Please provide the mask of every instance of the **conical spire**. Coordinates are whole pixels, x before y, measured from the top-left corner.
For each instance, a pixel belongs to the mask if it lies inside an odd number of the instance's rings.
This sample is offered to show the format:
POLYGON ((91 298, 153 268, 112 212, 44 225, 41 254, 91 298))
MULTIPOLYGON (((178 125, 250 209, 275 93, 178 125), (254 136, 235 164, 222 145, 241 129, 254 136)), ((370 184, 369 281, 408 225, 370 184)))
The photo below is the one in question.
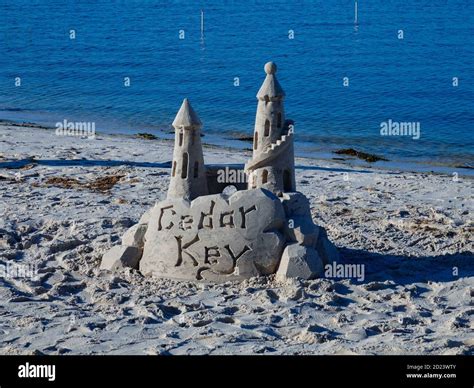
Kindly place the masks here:
POLYGON ((191 128, 203 126, 199 118, 196 113, 193 109, 187 98, 185 98, 172 124, 173 127, 177 129, 180 128, 191 128))
POLYGON ((175 140, 171 176, 168 192, 168 198, 183 198, 188 200, 192 200, 202 195, 208 195, 208 190, 206 168, 204 161, 201 140, 201 135, 200 130, 202 123, 186 98, 185 98, 172 124, 175 128, 175 140))
POLYGON ((276 64, 272 62, 266 63, 264 68, 267 75, 260 89, 257 94, 257 98, 261 100, 265 99, 265 96, 268 96, 270 99, 280 97, 280 98, 285 96, 285 94, 277 79, 275 74, 277 70, 276 64))

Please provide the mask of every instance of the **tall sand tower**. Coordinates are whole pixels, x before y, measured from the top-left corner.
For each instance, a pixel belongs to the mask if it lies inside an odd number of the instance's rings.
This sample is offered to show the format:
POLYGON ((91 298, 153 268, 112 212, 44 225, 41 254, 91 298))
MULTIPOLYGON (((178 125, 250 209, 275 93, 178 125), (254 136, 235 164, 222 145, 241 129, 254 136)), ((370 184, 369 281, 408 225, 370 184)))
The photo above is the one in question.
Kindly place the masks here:
POLYGON ((275 75, 277 68, 273 62, 268 62, 264 68, 267 75, 257 95, 258 102, 254 133, 252 159, 246 164, 245 168, 248 175, 248 189, 264 187, 278 195, 284 192, 296 191, 294 164, 293 131, 292 126, 285 119, 283 102, 285 94, 275 75))
POLYGON ((208 189, 201 140, 201 135, 200 130, 202 123, 186 98, 183 102, 172 124, 175 129, 175 143, 173 157, 171 178, 168 193, 168 198, 184 198, 190 200, 195 199, 196 197, 208 194, 208 189))

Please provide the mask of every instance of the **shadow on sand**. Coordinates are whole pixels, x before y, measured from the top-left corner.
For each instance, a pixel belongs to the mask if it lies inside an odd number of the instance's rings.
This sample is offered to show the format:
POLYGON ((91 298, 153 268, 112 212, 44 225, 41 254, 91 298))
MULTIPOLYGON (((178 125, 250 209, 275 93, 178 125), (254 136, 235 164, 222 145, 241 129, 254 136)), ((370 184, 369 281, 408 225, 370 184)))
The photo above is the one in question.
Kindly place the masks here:
POLYGON ((450 254, 434 256, 416 257, 383 254, 345 248, 339 248, 341 259, 339 263, 344 264, 363 264, 365 268, 365 277, 363 281, 353 280, 356 284, 364 284, 372 282, 383 282, 387 280, 392 281, 397 285, 407 285, 417 283, 425 283, 429 281, 438 282, 449 282, 457 280, 461 278, 474 276, 474 254, 471 252, 462 252, 454 254, 450 254), (453 274, 457 268, 457 276, 453 274))

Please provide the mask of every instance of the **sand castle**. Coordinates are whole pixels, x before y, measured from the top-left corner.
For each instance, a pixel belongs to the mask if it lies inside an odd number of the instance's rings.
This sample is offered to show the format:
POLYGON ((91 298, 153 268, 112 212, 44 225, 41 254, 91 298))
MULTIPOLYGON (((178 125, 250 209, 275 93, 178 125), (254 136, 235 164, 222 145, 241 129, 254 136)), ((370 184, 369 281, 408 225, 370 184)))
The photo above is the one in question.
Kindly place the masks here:
POLYGON ((255 124, 252 158, 244 165, 249 182, 225 184, 217 179, 219 169, 228 168, 239 170, 240 166, 205 166, 201 140, 201 122, 188 100, 184 100, 172 125, 175 129, 175 141, 169 188, 166 200, 159 202, 142 216, 139 222, 124 234, 121 246, 115 246, 103 256, 101 268, 112 270, 123 267, 137 268, 144 274, 183 280, 220 282, 245 279, 256 276, 276 274, 278 278, 296 277, 308 279, 320 276, 325 263, 337 261, 338 251, 327 237, 325 229, 313 223, 308 199, 303 194, 296 191, 293 142, 294 133, 292 121, 285 120, 284 105, 285 94, 276 77, 276 66, 272 61, 265 65, 266 78, 257 94, 258 103, 255 124), (226 186, 234 186, 234 192, 229 195, 226 186))

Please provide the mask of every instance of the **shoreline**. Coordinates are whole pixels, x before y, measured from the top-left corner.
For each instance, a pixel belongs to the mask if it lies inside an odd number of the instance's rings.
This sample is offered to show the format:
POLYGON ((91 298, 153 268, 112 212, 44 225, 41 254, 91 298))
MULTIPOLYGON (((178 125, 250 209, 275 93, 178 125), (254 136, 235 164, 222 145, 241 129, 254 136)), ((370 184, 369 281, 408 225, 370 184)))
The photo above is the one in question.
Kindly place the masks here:
MULTIPOLYGON (((470 178, 474 178, 474 168, 470 166, 462 166, 438 163, 434 164, 423 161, 416 162, 412 161, 388 160, 387 161, 381 160, 372 163, 364 161, 355 157, 347 157, 343 155, 339 155, 334 151, 330 152, 315 152, 310 155, 309 152, 295 152, 296 159, 305 159, 322 162, 330 162, 347 166, 353 168, 377 169, 387 171, 448 175, 452 177, 460 176, 470 178)), ((203 148, 215 148, 233 151, 238 150, 240 151, 251 152, 251 142, 237 137, 230 138, 227 133, 222 136, 205 133, 203 139, 203 148)), ((53 126, 31 122, 0 119, 0 125, 34 129, 55 130, 53 126)), ((136 133, 97 131, 95 135, 106 136, 122 136, 128 138, 137 138, 139 133, 149 134, 137 128, 136 133)), ((159 130, 152 133, 156 138, 148 141, 170 142, 174 141, 173 135, 164 130, 159 130)), ((63 136, 73 139, 84 140, 76 136, 63 136)), ((361 149, 355 148, 359 151, 365 151, 361 149)), ((376 155, 383 157, 386 155, 376 155)))

